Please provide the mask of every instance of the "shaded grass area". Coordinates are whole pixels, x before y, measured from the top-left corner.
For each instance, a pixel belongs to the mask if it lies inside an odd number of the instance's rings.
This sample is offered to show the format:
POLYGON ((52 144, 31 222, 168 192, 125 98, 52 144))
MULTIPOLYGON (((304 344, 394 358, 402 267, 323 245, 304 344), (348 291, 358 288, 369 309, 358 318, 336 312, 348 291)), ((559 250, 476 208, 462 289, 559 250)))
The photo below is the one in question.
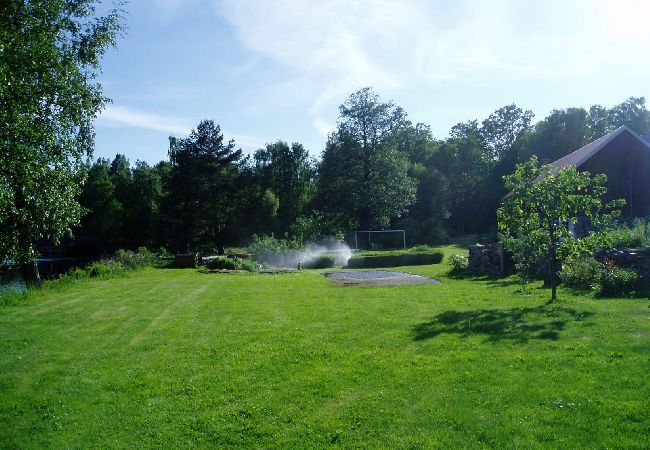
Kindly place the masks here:
MULTIPOLYGON (((117 447, 320 447, 449 448, 522 447, 581 448, 606 447, 641 448, 650 446, 650 389, 646 374, 650 364, 650 310, 648 300, 602 300, 561 291, 559 303, 547 306, 548 290, 521 288, 520 284, 486 279, 456 279, 445 276, 450 267, 443 264, 400 269, 442 280, 440 285, 338 288, 314 270, 277 275, 230 274, 206 275, 193 270, 147 269, 114 279, 89 280, 30 296, 26 301, 0 308, 0 447, 96 448, 117 447)), ((447 247, 445 253, 459 252, 457 248, 447 247)))
POLYGON ((572 308, 543 305, 532 308, 521 307, 523 308, 458 311, 448 311, 438 314, 430 321, 414 326, 415 340, 428 339, 442 335, 454 333, 466 337, 476 334, 481 334, 493 341, 508 339, 524 343, 530 339, 537 339, 558 340, 561 332, 567 326, 569 321, 582 321, 594 314, 587 311, 579 312, 572 308))

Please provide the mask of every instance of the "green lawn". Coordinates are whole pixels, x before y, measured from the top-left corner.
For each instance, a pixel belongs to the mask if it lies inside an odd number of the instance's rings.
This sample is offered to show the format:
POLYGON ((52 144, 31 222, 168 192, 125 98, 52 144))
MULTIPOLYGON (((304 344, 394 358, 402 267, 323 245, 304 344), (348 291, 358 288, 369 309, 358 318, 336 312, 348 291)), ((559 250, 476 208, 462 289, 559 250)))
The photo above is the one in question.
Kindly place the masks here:
POLYGON ((650 303, 646 299, 604 300, 560 291, 560 301, 547 307, 548 290, 522 286, 511 280, 463 280, 446 277, 446 263, 402 269, 440 279, 444 284, 397 287, 338 287, 314 271, 279 275, 203 274, 193 270, 148 269, 110 280, 89 280, 58 289, 41 291, 22 304, 0 307, 0 448, 124 448, 288 447, 479 448, 545 447, 550 448, 650 448, 650 303))

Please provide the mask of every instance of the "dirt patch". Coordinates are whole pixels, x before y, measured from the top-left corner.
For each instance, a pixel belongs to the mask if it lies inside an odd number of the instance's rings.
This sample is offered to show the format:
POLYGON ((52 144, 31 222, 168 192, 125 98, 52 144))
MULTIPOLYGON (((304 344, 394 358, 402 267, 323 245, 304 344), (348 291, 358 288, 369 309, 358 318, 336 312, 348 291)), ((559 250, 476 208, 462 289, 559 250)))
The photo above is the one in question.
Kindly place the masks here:
POLYGON ((441 284, 438 280, 403 272, 374 270, 370 271, 338 272, 328 272, 323 274, 337 284, 345 286, 389 286, 408 285, 431 284, 441 284))

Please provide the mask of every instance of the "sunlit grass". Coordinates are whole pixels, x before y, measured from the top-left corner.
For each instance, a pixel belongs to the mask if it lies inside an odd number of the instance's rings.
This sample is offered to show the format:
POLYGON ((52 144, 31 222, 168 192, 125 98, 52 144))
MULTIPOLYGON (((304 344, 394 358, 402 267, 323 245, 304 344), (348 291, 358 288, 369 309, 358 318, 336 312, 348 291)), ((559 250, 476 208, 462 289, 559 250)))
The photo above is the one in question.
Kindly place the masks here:
MULTIPOLYGON (((279 275, 203 274, 193 270, 149 269, 114 279, 89 280, 32 295, 26 301, 0 307, 0 448, 213 447, 321 447, 334 444, 344 447, 458 447, 641 448, 650 446, 650 385, 646 380, 650 365, 650 311, 648 300, 602 300, 561 291, 558 303, 545 306, 549 293, 535 285, 522 286, 517 280, 459 279, 448 277, 446 264, 396 269, 438 278, 443 284, 399 287, 339 287, 312 270, 279 275)), ((459 249, 445 247, 447 255, 459 249)))

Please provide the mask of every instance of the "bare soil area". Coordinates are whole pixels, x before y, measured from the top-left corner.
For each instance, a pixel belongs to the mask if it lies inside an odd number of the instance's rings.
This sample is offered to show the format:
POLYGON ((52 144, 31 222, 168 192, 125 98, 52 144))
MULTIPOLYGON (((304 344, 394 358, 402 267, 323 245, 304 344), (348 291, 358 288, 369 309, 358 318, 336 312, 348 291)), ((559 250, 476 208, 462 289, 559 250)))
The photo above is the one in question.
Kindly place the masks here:
POLYGON ((342 272, 328 272, 323 274, 336 283, 345 286, 392 286, 407 285, 430 284, 441 284, 438 280, 417 275, 401 272, 378 270, 370 270, 366 271, 342 272))

